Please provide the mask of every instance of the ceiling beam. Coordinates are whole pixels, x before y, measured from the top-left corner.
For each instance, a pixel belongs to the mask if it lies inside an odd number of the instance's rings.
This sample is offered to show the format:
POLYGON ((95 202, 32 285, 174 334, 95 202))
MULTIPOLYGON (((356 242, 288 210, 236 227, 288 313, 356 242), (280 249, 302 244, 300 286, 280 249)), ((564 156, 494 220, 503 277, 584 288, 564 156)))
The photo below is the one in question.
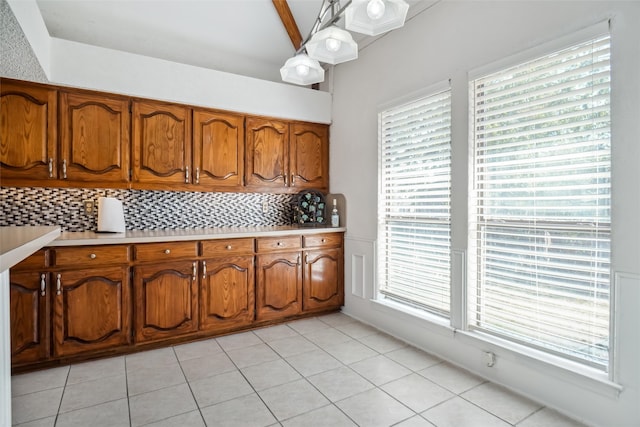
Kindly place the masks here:
POLYGON ((300 47, 302 43, 302 37, 299 29, 288 4, 286 0, 272 0, 275 8, 290 38, 294 48, 297 51, 300 47))

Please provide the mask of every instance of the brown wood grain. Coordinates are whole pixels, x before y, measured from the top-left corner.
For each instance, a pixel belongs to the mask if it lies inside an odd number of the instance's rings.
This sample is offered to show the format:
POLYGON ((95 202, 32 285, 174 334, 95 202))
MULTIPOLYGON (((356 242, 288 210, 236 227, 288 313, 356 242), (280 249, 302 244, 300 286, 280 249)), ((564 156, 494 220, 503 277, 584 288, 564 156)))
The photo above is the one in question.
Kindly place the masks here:
POLYGON ((302 43, 302 35, 286 0, 272 0, 273 3, 282 23, 285 28, 295 50, 299 49, 302 43))
POLYGON ((53 324, 53 355, 64 356, 127 345, 131 343, 130 328, 131 311, 130 286, 128 278, 128 269, 125 265, 118 267, 105 267, 93 269, 53 272, 51 289, 54 309, 53 324), (60 279, 60 293, 57 292, 57 283, 60 279))
POLYGON ((179 262, 161 263, 134 267, 134 276, 135 304, 134 314, 135 336, 137 343, 166 339, 198 330, 198 306, 197 265, 196 261, 177 261, 179 262), (194 263, 196 265, 194 277, 194 263))
POLYGON ((59 98, 60 165, 66 161, 67 177, 62 179, 99 182, 128 182, 130 167, 130 121, 129 100, 125 98, 114 98, 103 95, 95 95, 61 92, 59 98))
POLYGON ((238 188, 242 187, 244 180, 244 116, 197 109, 193 113, 193 140, 194 170, 193 183, 199 186, 216 188, 225 187, 238 188))
POLYGON ((254 321, 255 301, 254 257, 250 256, 218 258, 203 260, 203 272, 200 287, 200 330, 227 330, 250 324, 254 321))
POLYGON ((0 90, 0 175, 4 178, 21 178, 36 179, 45 181, 57 176, 56 162, 57 156, 57 126, 56 122, 57 106, 56 91, 37 85, 25 84, 3 81, 0 90), (51 174, 48 166, 51 160, 51 174))

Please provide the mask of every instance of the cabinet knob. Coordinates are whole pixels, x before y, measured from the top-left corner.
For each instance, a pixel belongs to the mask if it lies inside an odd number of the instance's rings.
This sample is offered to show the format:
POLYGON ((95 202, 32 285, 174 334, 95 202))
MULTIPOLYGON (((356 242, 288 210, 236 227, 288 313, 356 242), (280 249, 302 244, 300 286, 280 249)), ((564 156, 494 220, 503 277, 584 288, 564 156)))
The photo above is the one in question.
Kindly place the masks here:
POLYGON ((277 246, 281 246, 284 244, 282 242, 278 241, 277 244, 277 246))
POLYGON ((322 240, 321 238, 321 243, 325 243, 326 241, 327 240, 323 238, 322 240))
POLYGON ((171 253, 170 249, 165 249, 164 252, 166 254, 170 254, 171 253))
POLYGON ((92 253, 89 255, 90 259, 95 259, 97 257, 95 253, 92 253))
POLYGON ((226 248, 227 250, 231 250, 232 248, 232 246, 231 245, 227 245, 226 248))

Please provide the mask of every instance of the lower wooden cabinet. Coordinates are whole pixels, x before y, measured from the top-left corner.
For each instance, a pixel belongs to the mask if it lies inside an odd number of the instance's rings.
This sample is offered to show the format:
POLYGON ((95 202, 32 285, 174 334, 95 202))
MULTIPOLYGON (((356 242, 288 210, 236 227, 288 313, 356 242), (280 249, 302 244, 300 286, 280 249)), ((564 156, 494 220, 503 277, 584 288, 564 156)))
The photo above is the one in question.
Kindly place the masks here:
POLYGON ((45 360, 49 357, 51 348, 49 336, 50 324, 50 299, 49 295, 50 289, 48 285, 49 277, 48 273, 33 272, 11 271, 10 276, 11 351, 12 363, 16 365, 45 360))
POLYGON ((224 331, 249 325, 254 321, 255 309, 255 290, 254 257, 250 255, 206 260, 202 261, 202 274, 200 284, 200 329, 208 331, 224 331))
POLYGON ((134 267, 133 272, 135 306, 134 324, 136 342, 141 343, 165 339, 198 331, 198 269, 196 261, 175 261, 159 264, 153 264, 134 267))
POLYGON ((325 310, 329 308, 339 308, 344 302, 343 269, 343 252, 341 248, 339 249, 330 249, 307 251, 305 254, 304 264, 303 297, 303 311, 312 311, 325 310))
POLYGON ((54 345, 53 350, 55 356, 66 356, 118 347, 130 344, 131 301, 127 267, 105 267, 98 269, 75 270, 51 273, 55 284, 51 289, 54 309, 53 324, 54 345))
POLYGON ((38 252, 11 270, 10 275, 12 366, 24 370, 45 362, 69 361, 132 350, 132 345, 184 341, 272 323, 283 319, 339 309, 344 300, 343 281, 343 242, 341 233, 326 232, 307 235, 303 233, 278 237, 245 238, 176 242, 65 247, 57 247, 38 252))
POLYGON ((272 254, 262 254, 257 256, 256 305, 256 320, 267 320, 276 319, 298 314, 302 311, 302 282, 301 251, 272 254))

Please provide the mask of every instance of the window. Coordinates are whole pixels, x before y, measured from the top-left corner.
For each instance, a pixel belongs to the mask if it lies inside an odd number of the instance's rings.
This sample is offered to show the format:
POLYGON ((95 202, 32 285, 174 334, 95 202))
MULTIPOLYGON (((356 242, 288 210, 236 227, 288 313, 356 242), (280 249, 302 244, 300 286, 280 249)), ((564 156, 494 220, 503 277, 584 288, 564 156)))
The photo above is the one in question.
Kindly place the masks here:
POLYGON ((395 106, 380 113, 380 169, 379 214, 379 290, 381 298, 386 298, 412 305, 448 318, 450 308, 450 234, 451 152, 451 94, 447 84, 447 89, 402 105, 395 106))
POLYGON ((609 36, 603 36, 558 52, 471 81, 474 199, 470 240, 471 259, 469 272, 468 313, 469 327, 607 370, 609 357, 610 273, 610 67, 609 36))

